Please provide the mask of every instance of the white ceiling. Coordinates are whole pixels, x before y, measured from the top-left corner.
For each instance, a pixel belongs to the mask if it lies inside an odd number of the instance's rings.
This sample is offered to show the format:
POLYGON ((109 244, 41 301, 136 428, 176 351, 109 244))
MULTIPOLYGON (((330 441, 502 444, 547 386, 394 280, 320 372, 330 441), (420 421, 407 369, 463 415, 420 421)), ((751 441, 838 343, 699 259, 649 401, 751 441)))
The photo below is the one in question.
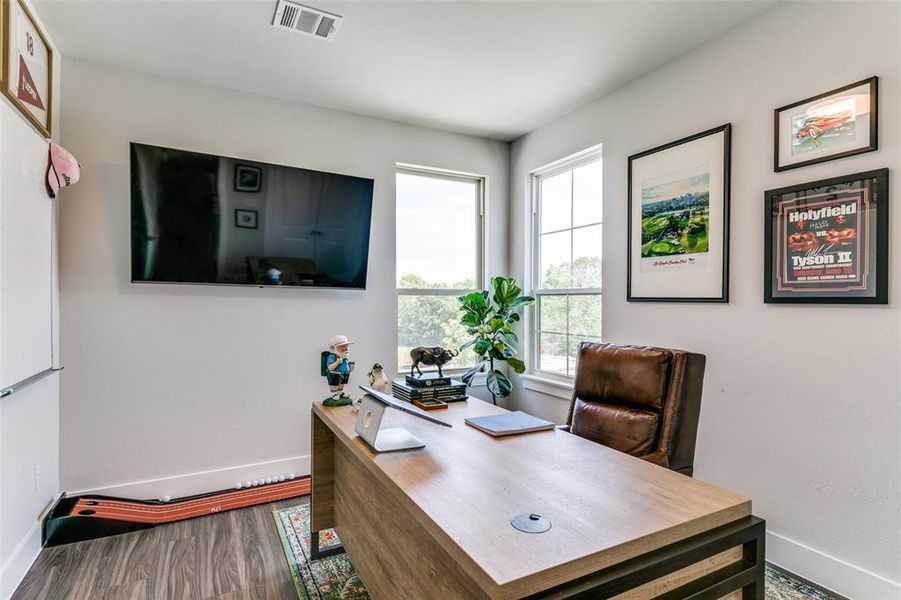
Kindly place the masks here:
POLYGON ((104 63, 351 112, 505 140, 514 139, 663 64, 773 6, 772 1, 678 0, 569 2, 559 1, 355 1, 309 0, 305 3, 346 17, 332 42, 271 27, 276 0, 230 1, 33 0, 37 10, 62 54, 104 63))

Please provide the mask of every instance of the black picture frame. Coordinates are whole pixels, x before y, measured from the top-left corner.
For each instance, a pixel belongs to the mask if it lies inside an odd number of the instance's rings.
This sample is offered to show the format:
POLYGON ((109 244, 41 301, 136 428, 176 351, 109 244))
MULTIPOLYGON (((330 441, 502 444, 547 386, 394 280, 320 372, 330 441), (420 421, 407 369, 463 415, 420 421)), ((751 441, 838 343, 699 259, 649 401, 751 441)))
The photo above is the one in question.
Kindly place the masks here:
POLYGON ((877 150, 878 146, 878 76, 873 76, 781 107, 774 109, 774 172, 780 172, 840 159, 877 150), (801 106, 823 100, 849 90, 868 85, 870 90, 868 137, 868 145, 857 148, 842 151, 812 159, 788 164, 780 164, 781 141, 780 130, 780 118, 782 113, 801 106))
POLYGON ((236 228, 254 229, 258 229, 258 210, 238 209, 234 209, 234 224, 236 228), (246 217, 247 221, 243 221, 246 217))
POLYGON ((765 191, 764 272, 764 303, 888 304, 889 283, 889 169, 884 168, 765 191), (822 260, 822 264, 806 264, 797 268, 802 271, 811 270, 812 274, 790 281, 785 277, 782 257, 803 260, 822 260), (853 274, 856 265, 861 281, 857 288, 841 290, 832 289, 845 281, 828 278, 853 274), (844 212, 843 206, 832 206, 831 210, 843 212, 821 216, 815 212, 818 205, 836 204, 841 202, 848 207, 855 206, 854 212, 844 212), (869 260, 876 260, 872 270, 875 281, 870 281, 869 260), (780 217, 779 201, 788 206, 781 209, 790 218, 780 217), (855 255, 850 239, 858 240, 855 255), (799 218, 793 219, 792 210, 799 211, 799 218), (823 279, 810 280, 810 277, 820 277, 820 267, 823 279), (842 260, 841 252, 848 254, 847 260, 842 260), (814 221, 808 230, 806 220, 814 221), (840 231, 836 228, 842 225, 848 225, 840 231), (865 271, 860 274, 861 262, 865 271), (859 198, 855 194, 863 190, 859 198))
POLYGON ((234 187, 235 191, 252 193, 260 191, 262 186, 262 168, 250 165, 240 164, 235 164, 234 187))
POLYGON ((729 265, 730 261, 729 242, 731 171, 731 122, 636 154, 628 156, 627 249, 627 302, 729 303, 729 265), (723 187, 722 193, 723 211, 722 258, 721 283, 719 291, 713 296, 640 296, 633 293, 633 262, 632 258, 633 226, 633 169, 636 162, 645 157, 718 134, 723 135, 722 160, 722 171, 723 187))

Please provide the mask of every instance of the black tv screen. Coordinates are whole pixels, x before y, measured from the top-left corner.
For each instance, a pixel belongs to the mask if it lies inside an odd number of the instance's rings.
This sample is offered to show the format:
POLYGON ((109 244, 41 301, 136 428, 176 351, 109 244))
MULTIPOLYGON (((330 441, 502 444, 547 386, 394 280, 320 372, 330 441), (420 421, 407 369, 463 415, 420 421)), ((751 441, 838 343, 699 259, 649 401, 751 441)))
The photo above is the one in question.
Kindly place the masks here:
POLYGON ((131 190, 131 266, 133 282, 365 288, 366 282, 373 187, 370 179, 198 153, 135 143, 130 144, 131 190))

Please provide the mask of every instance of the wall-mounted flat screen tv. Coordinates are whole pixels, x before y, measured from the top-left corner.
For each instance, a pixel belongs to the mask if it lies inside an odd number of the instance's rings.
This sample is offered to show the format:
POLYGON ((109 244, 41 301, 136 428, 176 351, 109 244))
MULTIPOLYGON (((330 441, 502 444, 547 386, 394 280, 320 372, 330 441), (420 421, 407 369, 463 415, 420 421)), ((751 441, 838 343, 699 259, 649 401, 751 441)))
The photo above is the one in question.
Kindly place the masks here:
POLYGON ((133 282, 363 288, 366 282, 374 180, 370 179, 250 161, 136 143, 130 143, 131 190, 131 266, 133 282))

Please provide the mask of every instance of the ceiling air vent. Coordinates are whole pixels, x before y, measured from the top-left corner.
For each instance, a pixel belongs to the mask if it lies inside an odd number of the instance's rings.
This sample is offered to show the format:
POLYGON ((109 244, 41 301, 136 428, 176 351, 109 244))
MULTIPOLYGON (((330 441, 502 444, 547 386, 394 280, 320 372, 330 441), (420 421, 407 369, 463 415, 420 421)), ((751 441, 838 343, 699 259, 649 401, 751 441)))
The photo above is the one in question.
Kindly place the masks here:
POLYGON ((334 37, 343 17, 303 5, 285 0, 279 0, 273 20, 273 26, 310 35, 322 39, 330 40, 334 37))

